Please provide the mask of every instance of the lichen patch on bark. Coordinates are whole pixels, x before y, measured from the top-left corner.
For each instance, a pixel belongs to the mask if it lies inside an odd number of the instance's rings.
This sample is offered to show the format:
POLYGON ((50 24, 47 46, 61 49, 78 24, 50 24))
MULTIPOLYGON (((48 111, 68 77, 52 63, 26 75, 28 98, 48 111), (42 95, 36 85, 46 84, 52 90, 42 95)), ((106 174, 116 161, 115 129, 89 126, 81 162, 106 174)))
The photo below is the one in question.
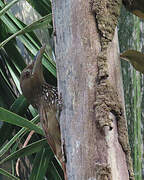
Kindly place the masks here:
POLYGON ((109 165, 105 164, 96 164, 96 179, 99 180, 112 180, 111 171, 111 167, 110 169, 109 165))
MULTIPOLYGON (((96 99, 94 105, 96 120, 97 123, 102 130, 104 130, 104 127, 107 126, 111 129, 113 128, 112 124, 113 124, 112 120, 109 116, 110 113, 113 113, 116 118, 117 122, 118 130, 118 139, 122 147, 122 148, 126 155, 127 164, 129 173, 129 179, 134 179, 134 177, 131 158, 130 154, 130 150, 128 138, 127 127, 122 107, 122 103, 119 100, 116 89, 112 86, 109 80, 109 73, 107 61, 107 50, 110 43, 113 40, 114 34, 118 20, 121 4, 121 0, 91 0, 90 5, 92 12, 95 16, 96 24, 99 34, 101 46, 101 50, 97 58, 97 63, 98 71, 96 79, 95 93, 96 99)), ((111 174, 110 167, 109 169, 106 165, 106 170, 109 175, 110 176, 106 179, 110 179, 111 174)), ((102 164, 100 169, 105 168, 102 164)), ((103 172, 103 170, 100 171, 103 172)))
POLYGON ((108 43, 111 41, 112 41, 117 23, 120 11, 121 1, 122 0, 102 0, 104 1, 98 0, 91 0, 90 5, 91 3, 91 9, 94 14, 95 14, 97 26, 100 34, 102 48, 107 48, 108 43))
POLYGON ((125 152, 126 156, 126 160, 129 173, 129 178, 130 180, 134 180, 135 179, 134 177, 133 166, 131 156, 131 152, 129 144, 127 129, 126 123, 124 117, 125 119, 123 111, 120 117, 120 115, 117 116, 118 132, 118 139, 122 147, 124 152, 125 152))

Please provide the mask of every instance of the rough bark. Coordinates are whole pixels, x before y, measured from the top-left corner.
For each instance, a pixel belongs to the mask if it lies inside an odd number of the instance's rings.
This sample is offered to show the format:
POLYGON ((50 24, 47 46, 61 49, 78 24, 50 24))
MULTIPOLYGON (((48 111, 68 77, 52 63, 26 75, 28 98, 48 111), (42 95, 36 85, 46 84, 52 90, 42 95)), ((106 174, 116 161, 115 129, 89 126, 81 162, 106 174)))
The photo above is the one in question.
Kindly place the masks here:
POLYGON ((113 7, 113 1, 104 0, 102 5, 100 1, 80 1, 74 0, 64 1, 53 0, 53 6, 55 37, 56 58, 57 64, 57 70, 59 89, 62 95, 64 105, 61 115, 60 122, 63 140, 67 161, 67 174, 69 180, 99 180, 107 179, 112 180, 124 180, 133 179, 133 174, 132 170, 128 140, 126 123, 123 111, 123 97, 122 84, 118 54, 118 46, 117 33, 114 39, 113 38, 118 15, 119 1, 115 1, 115 7, 113 7), (108 17, 106 22, 104 17, 108 17), (103 4, 105 5, 103 9, 103 4))

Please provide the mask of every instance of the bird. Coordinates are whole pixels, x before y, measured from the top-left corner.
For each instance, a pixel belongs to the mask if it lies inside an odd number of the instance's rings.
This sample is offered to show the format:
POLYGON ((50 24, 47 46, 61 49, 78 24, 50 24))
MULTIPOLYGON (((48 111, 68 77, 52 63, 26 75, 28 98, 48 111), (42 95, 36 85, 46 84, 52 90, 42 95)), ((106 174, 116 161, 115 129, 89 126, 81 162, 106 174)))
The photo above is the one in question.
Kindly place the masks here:
POLYGON ((46 45, 43 45, 38 52, 35 57, 33 62, 25 67, 20 76, 20 83, 21 89, 23 94, 31 105, 35 108, 36 108, 39 114, 41 124, 48 142, 53 152, 61 163, 64 173, 65 179, 67 179, 66 176, 66 171, 65 164, 61 147, 61 134, 60 130, 59 119, 60 113, 62 109, 62 98, 58 96, 58 91, 57 87, 55 87, 49 84, 45 81, 43 73, 42 60, 43 55, 45 51, 46 45))

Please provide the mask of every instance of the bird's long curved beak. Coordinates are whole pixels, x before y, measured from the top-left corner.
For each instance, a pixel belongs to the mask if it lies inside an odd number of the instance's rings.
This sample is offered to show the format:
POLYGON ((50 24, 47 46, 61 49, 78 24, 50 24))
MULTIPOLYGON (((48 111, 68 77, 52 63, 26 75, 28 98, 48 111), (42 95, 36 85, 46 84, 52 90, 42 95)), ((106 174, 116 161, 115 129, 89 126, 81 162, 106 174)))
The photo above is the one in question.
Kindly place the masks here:
POLYGON ((34 64, 32 72, 32 74, 35 74, 36 72, 40 72, 39 71, 42 67, 41 68, 42 64, 42 57, 44 53, 46 46, 46 44, 44 44, 40 49, 36 55, 34 59, 34 64))

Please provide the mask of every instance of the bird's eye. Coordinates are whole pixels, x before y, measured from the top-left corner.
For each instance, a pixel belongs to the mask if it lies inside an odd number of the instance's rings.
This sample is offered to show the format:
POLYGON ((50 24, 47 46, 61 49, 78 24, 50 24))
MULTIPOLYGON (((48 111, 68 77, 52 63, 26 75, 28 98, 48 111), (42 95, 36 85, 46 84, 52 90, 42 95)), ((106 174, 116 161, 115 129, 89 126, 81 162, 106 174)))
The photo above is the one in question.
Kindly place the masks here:
POLYGON ((25 72, 25 76, 27 79, 30 75, 30 72, 28 71, 25 72))

